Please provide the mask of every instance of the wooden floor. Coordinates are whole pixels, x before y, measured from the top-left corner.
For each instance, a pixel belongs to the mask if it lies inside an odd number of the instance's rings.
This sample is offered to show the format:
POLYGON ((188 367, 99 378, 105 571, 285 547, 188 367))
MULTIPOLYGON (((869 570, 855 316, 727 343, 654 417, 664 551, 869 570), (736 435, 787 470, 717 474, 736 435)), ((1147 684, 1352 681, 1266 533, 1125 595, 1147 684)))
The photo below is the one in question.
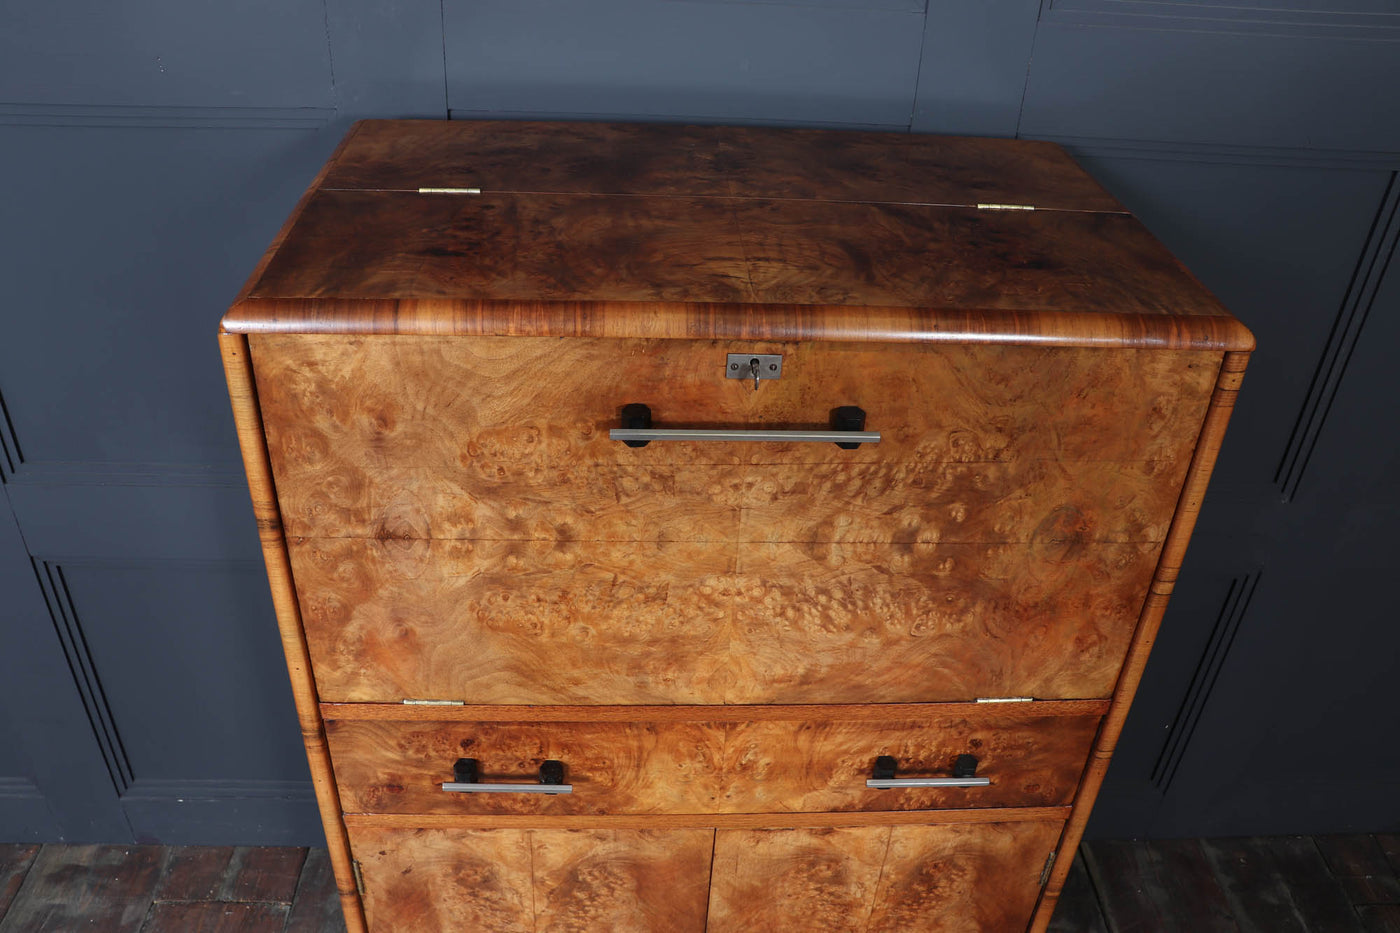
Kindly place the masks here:
MULTIPOLYGON (((1100 841, 1082 847, 1051 929, 1057 933, 1173 933, 1321 931, 1327 933, 1400 933, 1400 834, 1136 842, 1100 841)), ((317 849, 0 845, 0 933, 337 933, 344 930, 325 852, 317 849)))
POLYGON ((344 933, 335 886, 324 850, 295 848, 15 845, 0 845, 0 933, 299 933, 344 933))
POLYGON ((1400 835, 1349 835, 1339 836, 1164 840, 1153 842, 1099 841, 1082 845, 1050 929, 1056 933, 1282 933, 1313 931, 1328 933, 1400 933, 1400 835))

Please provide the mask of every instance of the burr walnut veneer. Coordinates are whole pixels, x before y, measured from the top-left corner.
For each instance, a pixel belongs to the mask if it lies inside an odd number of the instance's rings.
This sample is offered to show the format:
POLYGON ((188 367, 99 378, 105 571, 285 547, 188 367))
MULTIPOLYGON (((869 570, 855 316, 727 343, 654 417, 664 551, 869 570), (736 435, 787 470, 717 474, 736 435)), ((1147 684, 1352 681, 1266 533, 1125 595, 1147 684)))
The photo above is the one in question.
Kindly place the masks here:
POLYGON ((540 123, 370 121, 356 126, 307 193, 223 321, 221 345, 300 719, 350 931, 1044 930, 1053 909, 1173 587, 1253 339, 1116 201, 1050 143, 815 131, 540 123))

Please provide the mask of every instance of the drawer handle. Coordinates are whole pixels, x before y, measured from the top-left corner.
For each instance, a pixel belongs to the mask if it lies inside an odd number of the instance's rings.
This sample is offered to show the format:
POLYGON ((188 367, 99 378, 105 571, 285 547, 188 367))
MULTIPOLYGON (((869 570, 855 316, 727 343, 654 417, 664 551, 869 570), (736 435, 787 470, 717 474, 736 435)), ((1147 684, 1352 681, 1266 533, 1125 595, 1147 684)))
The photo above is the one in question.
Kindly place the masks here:
POLYGON ((991 783, 989 778, 975 776, 978 760, 975 756, 966 754, 957 756, 951 777, 921 777, 895 778, 899 762, 892 756, 885 755, 877 757, 872 777, 866 781, 866 787, 881 789, 942 787, 963 787, 986 786, 991 783))
POLYGON ((622 408, 622 427, 610 429, 610 439, 623 441, 628 447, 644 447, 652 441, 692 441, 833 442, 843 449, 856 449, 863 443, 879 443, 882 435, 877 431, 864 431, 865 412, 856 406, 842 406, 831 411, 831 430, 707 429, 679 428, 651 428, 651 410, 646 404, 632 403, 622 408))
POLYGON ((523 793, 568 794, 573 792, 572 785, 564 783, 565 765, 559 760, 546 760, 540 765, 538 783, 510 782, 485 783, 478 780, 479 774, 478 760, 473 758, 460 758, 454 765, 454 781, 441 784, 442 791, 458 793, 523 793))

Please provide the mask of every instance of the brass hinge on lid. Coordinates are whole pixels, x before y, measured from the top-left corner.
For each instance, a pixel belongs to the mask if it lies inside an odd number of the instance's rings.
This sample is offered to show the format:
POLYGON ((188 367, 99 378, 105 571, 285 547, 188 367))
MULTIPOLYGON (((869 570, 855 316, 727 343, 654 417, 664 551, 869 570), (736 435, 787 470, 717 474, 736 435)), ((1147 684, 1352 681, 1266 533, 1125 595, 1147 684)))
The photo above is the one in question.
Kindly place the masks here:
POLYGON ((480 188, 472 187, 418 187, 417 192, 421 194, 464 195, 478 195, 482 193, 480 188))
POLYGON ((979 697, 974 701, 978 703, 1010 703, 1033 702, 1034 697, 979 697))
POLYGON ((357 892, 362 896, 365 894, 365 890, 362 873, 361 866, 358 860, 352 860, 352 870, 354 877, 357 892))
POLYGON ((464 701, 456 700, 426 699, 404 698, 401 705, 432 706, 465 706, 464 701))
POLYGON ((1047 858, 1041 874, 1039 882, 1039 886, 1043 887, 1047 882, 1053 867, 1056 860, 1057 853, 1053 851, 1047 856, 1047 858))
POLYGON ((998 203, 976 203, 977 209, 982 210, 1011 211, 1032 211, 1036 210, 1035 206, 1022 204, 998 203))

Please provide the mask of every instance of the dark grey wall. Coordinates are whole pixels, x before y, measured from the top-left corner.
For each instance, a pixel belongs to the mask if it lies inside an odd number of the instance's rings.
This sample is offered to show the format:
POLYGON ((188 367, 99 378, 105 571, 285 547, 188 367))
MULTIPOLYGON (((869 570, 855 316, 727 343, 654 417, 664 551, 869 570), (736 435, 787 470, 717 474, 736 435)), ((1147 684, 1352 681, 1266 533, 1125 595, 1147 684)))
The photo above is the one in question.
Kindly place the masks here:
POLYGON ((366 116, 514 116, 776 123, 1048 138, 1063 142, 1253 328, 1261 340, 1193 549, 1091 829, 1096 834, 1216 834, 1400 829, 1400 717, 1390 692, 1400 673, 1400 643, 1387 590, 1400 519, 1395 401, 1400 392, 1400 272, 1386 273, 1400 234, 1400 5, 1393 0, 1194 0, 594 0, 260 0, 224 6, 162 0, 37 6, 0 0, 0 282, 4 282, 0 366, 0 838, 239 843, 310 842, 319 836, 212 337, 217 319, 304 186, 352 120, 366 116))

